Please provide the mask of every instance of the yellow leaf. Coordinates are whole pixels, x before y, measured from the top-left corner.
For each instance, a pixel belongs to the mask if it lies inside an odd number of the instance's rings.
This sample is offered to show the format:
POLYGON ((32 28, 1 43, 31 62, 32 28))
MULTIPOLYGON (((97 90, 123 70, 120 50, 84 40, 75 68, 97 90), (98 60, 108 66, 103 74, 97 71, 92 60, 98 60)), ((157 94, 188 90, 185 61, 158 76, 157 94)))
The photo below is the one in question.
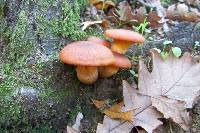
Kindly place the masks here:
MULTIPOLYGON (((133 121, 134 119, 134 114, 133 110, 128 111, 126 112, 122 112, 121 109, 124 105, 124 103, 122 102, 115 104, 111 107, 107 109, 104 109, 103 112, 105 114, 111 118, 115 119, 119 119, 127 121, 133 121)), ((106 106, 106 100, 98 101, 100 100, 92 100, 95 106, 99 109, 105 108, 106 106)))
POLYGON ((115 3, 113 1, 109 0, 90 0, 90 3, 96 7, 96 8, 101 10, 104 9, 102 10, 107 9, 111 7, 114 7, 115 5, 115 3))
POLYGON ((115 112, 108 110, 110 109, 105 109, 103 112, 108 116, 111 118, 115 119, 119 119, 127 121, 133 121, 134 117, 134 113, 133 110, 125 112, 115 112))

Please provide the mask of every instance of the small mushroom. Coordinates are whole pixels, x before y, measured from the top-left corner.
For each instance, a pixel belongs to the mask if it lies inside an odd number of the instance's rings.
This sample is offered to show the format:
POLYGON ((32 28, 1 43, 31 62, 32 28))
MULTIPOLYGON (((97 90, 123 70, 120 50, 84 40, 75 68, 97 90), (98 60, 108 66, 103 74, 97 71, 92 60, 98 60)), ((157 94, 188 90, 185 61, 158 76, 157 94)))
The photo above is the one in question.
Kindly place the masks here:
POLYGON ((100 66, 98 70, 99 72, 99 76, 105 78, 105 77, 109 77, 115 74, 119 71, 120 68, 131 68, 131 61, 125 56, 121 54, 114 52, 113 53, 114 57, 115 55, 115 62, 111 65, 101 67, 100 66))
POLYGON ((60 52, 59 56, 61 61, 67 64, 75 65, 77 66, 76 70, 78 79, 82 82, 86 84, 91 84, 95 82, 98 78, 98 71, 97 67, 102 66, 106 66, 111 64, 114 63, 115 59, 110 49, 102 45, 99 45, 89 41, 77 41, 79 42, 74 42, 64 47, 60 52))
POLYGON ((109 29, 111 30, 106 30, 104 34, 106 34, 104 35, 113 39, 113 40, 111 48, 111 50, 119 53, 124 54, 133 43, 143 43, 145 39, 144 38, 143 36, 136 32, 130 31, 131 30, 119 29, 109 29))
POLYGON ((105 40, 98 37, 92 36, 91 36, 86 40, 91 41, 98 44, 105 45, 103 46, 110 47, 111 45, 111 43, 105 40))

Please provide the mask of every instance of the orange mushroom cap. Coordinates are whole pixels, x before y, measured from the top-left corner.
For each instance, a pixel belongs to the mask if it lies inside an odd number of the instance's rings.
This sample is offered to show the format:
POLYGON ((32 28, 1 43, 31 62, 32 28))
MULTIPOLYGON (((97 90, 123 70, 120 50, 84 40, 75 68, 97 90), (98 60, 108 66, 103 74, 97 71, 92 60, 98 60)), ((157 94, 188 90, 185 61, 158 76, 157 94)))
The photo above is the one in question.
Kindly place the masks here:
POLYGON ((109 29, 111 30, 106 30, 104 34, 105 34, 105 36, 112 38, 116 40, 121 40, 133 42, 142 43, 145 41, 145 38, 141 35, 139 33, 124 29, 109 29))
POLYGON ((105 45, 103 46, 110 47, 111 46, 110 42, 107 41, 98 37, 92 36, 91 36, 86 40, 94 42, 98 44, 105 45))
POLYGON ((96 44, 92 42, 88 41, 78 41, 67 45, 61 50, 59 56, 61 61, 62 61, 67 64, 77 65, 84 66, 105 66, 114 63, 115 59, 110 49, 102 45, 96 44))
POLYGON ((115 62, 111 65, 121 68, 131 68, 131 61, 128 59, 129 58, 121 54, 114 52, 113 51, 114 58, 115 56, 115 62))

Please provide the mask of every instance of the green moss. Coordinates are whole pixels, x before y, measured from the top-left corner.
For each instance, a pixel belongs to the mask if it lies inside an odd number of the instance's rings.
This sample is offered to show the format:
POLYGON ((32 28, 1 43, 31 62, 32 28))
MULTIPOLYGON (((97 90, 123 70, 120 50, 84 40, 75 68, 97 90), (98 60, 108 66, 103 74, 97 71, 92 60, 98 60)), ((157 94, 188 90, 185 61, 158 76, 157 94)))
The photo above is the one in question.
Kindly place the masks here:
MULTIPOLYGON (((38 128, 33 128, 29 121, 25 113, 24 115, 21 98, 16 99, 16 90, 20 87, 26 86, 40 89, 41 95, 40 93, 41 102, 51 99, 55 102, 65 103, 66 97, 71 95, 74 96, 77 92, 77 90, 73 88, 78 88, 79 84, 76 80, 71 83, 67 86, 72 88, 70 91, 66 89, 60 90, 56 90, 52 84, 51 79, 57 77, 52 77, 54 73, 42 74, 46 66, 50 66, 49 64, 45 63, 41 60, 37 60, 36 64, 32 65, 27 64, 27 60, 34 52, 37 48, 33 46, 39 46, 32 41, 28 34, 32 30, 29 21, 29 13, 28 9, 30 2, 36 2, 33 0, 30 1, 26 1, 21 8, 16 21, 16 25, 12 27, 7 27, 6 23, 5 18, 0 19, 0 32, 1 34, 0 39, 4 38, 6 44, 4 45, 6 50, 3 54, 3 65, 0 61, 0 75, 3 76, 3 81, 0 80, 0 131, 3 132, 50 132, 56 130, 49 128, 50 124, 45 125, 38 128)), ((46 13, 50 7, 54 6, 58 6, 55 0, 40 0, 36 4, 35 6, 42 10, 36 11, 37 20, 36 34, 40 36, 41 38, 47 34, 47 31, 54 35, 58 37, 62 37, 66 38, 70 40, 80 40, 85 38, 90 35, 97 35, 96 29, 89 29, 86 31, 82 31, 80 22, 81 14, 85 8, 88 4, 88 0, 77 0, 72 3, 62 0, 60 6, 61 13, 58 17, 54 17, 47 20, 46 13)), ((75 119, 77 112, 80 111, 80 106, 76 106, 70 113, 70 120, 75 119)), ((0 2, 0 18, 5 16, 3 14, 4 2, 2 5, 0 2)), ((59 58, 54 54, 48 63, 52 64, 54 60, 59 58)))
POLYGON ((6 53, 8 58, 10 62, 13 62, 21 59, 28 55, 29 52, 31 52, 31 48, 33 47, 29 40, 27 39, 26 34, 27 33, 29 29, 28 28, 28 20, 26 11, 22 10, 21 11, 19 14, 17 23, 14 29, 11 30, 13 31, 9 31, 10 33, 9 42, 6 48, 7 52, 6 53))
POLYGON ((46 29, 47 28, 53 32, 55 34, 62 37, 73 40, 81 40, 86 38, 87 36, 92 35, 99 35, 99 32, 97 32, 97 29, 94 29, 88 28, 88 30, 84 31, 81 30, 81 21, 80 23, 81 18, 81 14, 84 10, 88 4, 88 1, 86 0, 76 0, 71 3, 68 1, 61 1, 61 13, 59 17, 60 18, 47 19, 42 15, 37 17, 37 19, 41 24, 41 25, 38 30, 38 33, 43 34, 45 33, 46 29))

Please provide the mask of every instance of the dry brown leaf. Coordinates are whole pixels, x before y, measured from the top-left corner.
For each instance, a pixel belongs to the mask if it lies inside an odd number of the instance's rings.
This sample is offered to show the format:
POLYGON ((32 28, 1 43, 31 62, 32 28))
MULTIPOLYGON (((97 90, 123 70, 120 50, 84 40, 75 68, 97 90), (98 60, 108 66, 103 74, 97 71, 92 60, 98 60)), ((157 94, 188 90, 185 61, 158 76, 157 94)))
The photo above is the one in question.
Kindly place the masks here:
POLYGON ((82 27, 82 29, 81 27, 82 31, 86 30, 87 28, 93 25, 98 24, 99 24, 104 28, 108 27, 109 23, 107 20, 101 20, 97 21, 86 21, 81 23, 82 27))
POLYGON ((139 82, 138 87, 140 88, 139 93, 146 95, 151 96, 155 106, 160 112, 164 114, 165 118, 170 118, 179 125, 186 130, 187 130, 189 126, 191 121, 185 108, 191 108, 200 94, 200 75, 197 73, 200 73, 200 64, 195 62, 189 53, 185 53, 180 59, 176 58, 172 55, 164 62, 160 55, 156 51, 152 51, 153 71, 151 72, 148 71, 143 61, 139 62, 140 69, 139 70, 139 82), (173 109, 174 113, 170 113, 173 109), (180 101, 174 101, 178 99, 180 101), (172 105, 168 103, 174 103, 172 105))
MULTIPOLYGON (((135 120, 132 124, 134 125, 132 126, 139 126, 143 127, 148 133, 154 132, 152 131, 158 127, 158 126, 162 124, 162 122, 157 118, 162 118, 163 116, 151 106, 151 101, 150 97, 142 95, 139 94, 135 87, 131 87, 126 81, 123 81, 123 94, 124 98, 125 110, 133 109, 134 107, 135 111, 135 120)), ((127 122, 123 124, 128 124, 127 122)))
POLYGON ((164 113, 163 113, 165 118, 169 118, 173 119, 173 121, 179 124, 183 129, 187 130, 189 127, 191 123, 191 119, 189 115, 189 111, 188 113, 185 107, 184 108, 185 103, 181 101, 170 99, 166 97, 159 97, 153 98, 153 97, 151 98, 152 104, 153 106, 157 108, 157 110, 161 112, 166 112, 164 113))
POLYGON ((126 81, 123 81, 123 86, 124 106, 121 111, 128 111, 134 109, 135 117, 133 122, 128 122, 116 120, 109 118, 105 117, 103 123, 103 128, 105 128, 108 133, 119 133, 125 131, 122 133, 129 133, 134 126, 139 126, 145 129, 148 133, 152 133, 152 132, 163 123, 157 118, 169 118, 178 124, 184 129, 188 129, 191 122, 189 115, 186 109, 192 107, 200 93, 200 63, 195 62, 189 53, 185 53, 180 59, 172 55, 170 55, 168 59, 164 61, 156 51, 152 51, 153 69, 150 73, 143 61, 139 61, 139 80, 138 86, 139 90, 136 89, 136 85, 131 87, 126 81))
POLYGON ((185 106, 187 108, 192 108, 193 105, 195 101, 198 97, 200 93, 200 73, 200 64, 194 61, 190 54, 189 53, 185 53, 180 59, 172 55, 170 55, 168 59, 164 61, 163 60, 160 55, 160 54, 154 50, 150 53, 152 53, 153 67, 153 71, 151 72, 148 71, 143 61, 139 61, 139 82, 138 86, 140 89, 140 93, 150 96, 154 97, 157 96, 165 96, 172 99, 183 101, 186 103, 185 106))
POLYGON ((124 105, 124 103, 122 102, 112 105, 110 108, 104 108, 106 107, 106 103, 105 103, 106 101, 93 100, 92 98, 92 100, 95 106, 99 109, 103 110, 102 112, 106 115, 110 117, 111 118, 115 119, 119 119, 127 121, 133 121, 134 119, 134 114, 133 110, 125 111, 127 112, 122 112, 121 110, 124 105))
POLYGON ((160 18, 155 11, 150 11, 152 12, 149 12, 148 16, 148 20, 150 23, 150 27, 155 28, 157 28, 161 26, 162 24, 158 22, 161 20, 161 16, 160 18))
POLYGON ((101 10, 104 9, 102 10, 106 9, 111 8, 115 6, 115 3, 111 0, 90 0, 90 3, 96 7, 97 9, 101 10))
POLYGON ((170 6, 169 6, 167 10, 167 16, 169 19, 183 21, 189 21, 194 22, 199 21, 200 17, 200 13, 197 9, 193 8, 189 8, 186 4, 175 4, 170 6))
POLYGON ((122 124, 125 122, 118 120, 112 119, 105 115, 104 117, 103 124, 98 123, 98 124, 97 128, 96 133, 130 133, 133 127, 134 126, 130 123, 126 124, 122 124))
POLYGON ((123 81, 123 91, 124 101, 125 107, 121 110, 126 111, 136 109, 134 110, 135 114, 135 118, 133 122, 129 122, 114 120, 110 118, 105 117, 103 123, 104 126, 103 127, 107 129, 105 130, 111 131, 108 133, 121 133, 121 132, 125 133, 129 133, 134 126, 140 126, 144 128, 148 133, 152 133, 154 129, 155 129, 160 125, 163 123, 157 119, 160 118, 162 118, 162 115, 151 106, 151 101, 150 97, 144 96, 138 93, 135 87, 131 87, 126 81, 123 81))
POLYGON ((117 6, 118 10, 116 10, 116 11, 119 16, 119 18, 118 19, 122 21, 128 21, 136 19, 135 18, 131 8, 128 2, 126 1, 122 1, 121 3, 120 1, 118 8, 117 6))

